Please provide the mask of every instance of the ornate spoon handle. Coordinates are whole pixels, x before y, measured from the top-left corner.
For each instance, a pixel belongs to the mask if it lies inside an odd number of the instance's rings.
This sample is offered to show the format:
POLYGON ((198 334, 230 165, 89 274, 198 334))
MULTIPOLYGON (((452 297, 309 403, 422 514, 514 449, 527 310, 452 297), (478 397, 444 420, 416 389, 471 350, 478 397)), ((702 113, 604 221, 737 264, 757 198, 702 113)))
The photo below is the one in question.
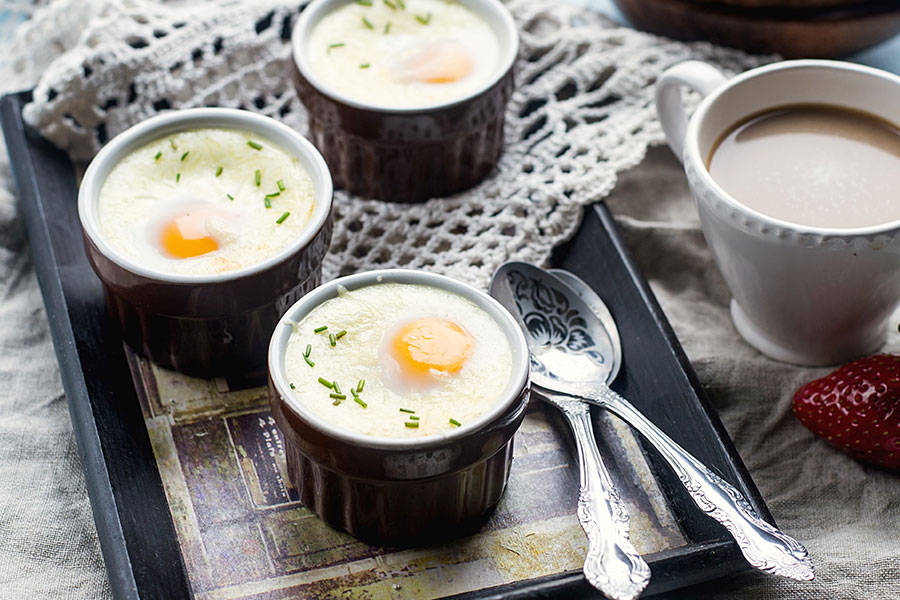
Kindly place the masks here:
POLYGON ((587 403, 564 396, 542 391, 548 402, 558 407, 567 419, 573 431, 579 460, 581 487, 578 500, 577 515, 588 539, 589 545, 583 569, 586 579, 606 596, 614 600, 631 600, 637 597, 647 585, 650 577, 650 569, 629 541, 629 517, 598 451, 590 417, 590 408, 587 403))
POLYGON ((763 571, 798 580, 813 580, 814 570, 806 548, 796 540, 786 535, 759 517, 739 491, 712 471, 671 439, 621 396, 604 385, 586 392, 583 396, 588 401, 610 410, 635 428, 654 446, 673 469, 699 508, 724 526, 734 538, 747 561, 754 567, 763 571))

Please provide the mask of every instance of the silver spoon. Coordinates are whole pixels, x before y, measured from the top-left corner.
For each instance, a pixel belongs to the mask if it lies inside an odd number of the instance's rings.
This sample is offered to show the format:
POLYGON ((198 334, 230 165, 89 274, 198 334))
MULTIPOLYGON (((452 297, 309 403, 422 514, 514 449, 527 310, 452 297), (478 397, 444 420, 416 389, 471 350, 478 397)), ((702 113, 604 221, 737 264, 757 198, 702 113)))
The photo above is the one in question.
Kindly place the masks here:
POLYGON ((798 580, 814 579, 814 570, 806 549, 797 541, 760 519, 741 493, 677 444, 622 397, 608 387, 609 374, 619 367, 621 351, 614 321, 602 301, 589 286, 570 273, 549 273, 526 263, 506 263, 495 273, 490 293, 517 317, 525 330, 531 353, 531 379, 538 392, 545 390, 578 397, 610 410, 640 432, 660 453, 677 475, 699 508, 724 526, 735 539, 746 560, 754 567, 766 572, 798 580), (596 315, 591 308, 604 306, 596 315))
MULTIPOLYGON (((583 569, 586 579, 606 596, 615 600, 631 600, 639 596, 650 580, 650 569, 629 540, 629 518, 625 507, 616 491, 611 477, 599 453, 593 431, 589 404, 579 399, 542 389, 539 394, 543 399, 560 410, 573 431, 579 462, 581 487, 578 500, 577 515, 588 539, 589 545, 583 569)), ((489 292, 516 315, 515 306, 510 306, 504 265, 494 276, 489 292)), ((609 340, 609 347, 618 346, 618 334, 612 329, 615 340, 609 340)), ((611 379, 619 369, 617 365, 609 371, 611 379)), ((536 363, 532 353, 532 370, 536 363)), ((529 338, 530 351, 535 351, 529 338)))

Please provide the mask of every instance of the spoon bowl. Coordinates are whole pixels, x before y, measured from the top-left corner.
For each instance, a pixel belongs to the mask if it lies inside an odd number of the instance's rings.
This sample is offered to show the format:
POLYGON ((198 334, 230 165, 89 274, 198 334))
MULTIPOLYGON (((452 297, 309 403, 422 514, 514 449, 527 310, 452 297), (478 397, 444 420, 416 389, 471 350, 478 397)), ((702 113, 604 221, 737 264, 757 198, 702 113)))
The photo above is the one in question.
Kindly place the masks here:
POLYGON ((598 318, 603 326, 603 332, 607 338, 611 351, 610 355, 606 356, 609 366, 609 371, 605 380, 608 385, 617 377, 622 361, 621 342, 618 330, 614 318, 605 304, 589 285, 571 272, 561 269, 550 269, 546 271, 567 285, 581 300, 585 304, 592 314, 598 318))
POLYGON ((531 379, 536 384, 552 390, 556 384, 582 384, 587 381, 604 383, 611 382, 617 374, 621 363, 620 339, 612 317, 605 305, 595 295, 590 305, 577 293, 569 293, 559 286, 563 278, 586 285, 575 276, 564 271, 549 273, 525 263, 508 262, 496 271, 489 292, 515 315, 524 329, 531 354, 531 379))

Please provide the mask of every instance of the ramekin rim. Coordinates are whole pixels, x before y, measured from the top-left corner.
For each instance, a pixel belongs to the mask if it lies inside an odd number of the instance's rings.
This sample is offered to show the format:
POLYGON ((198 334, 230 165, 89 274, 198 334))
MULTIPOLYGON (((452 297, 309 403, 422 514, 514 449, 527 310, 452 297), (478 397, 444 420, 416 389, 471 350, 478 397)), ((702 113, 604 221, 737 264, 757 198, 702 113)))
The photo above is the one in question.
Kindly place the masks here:
POLYGON ((407 115, 438 112, 470 101, 489 91, 501 81, 513 67, 519 51, 520 41, 517 26, 507 8, 498 0, 471 0, 476 4, 482 4, 497 15, 511 41, 506 48, 501 48, 501 60, 495 76, 465 95, 442 102, 408 107, 393 107, 356 100, 324 85, 309 67, 302 47, 307 37, 306 30, 311 27, 310 22, 333 3, 349 3, 354 0, 312 0, 301 13, 292 31, 291 40, 291 58, 293 65, 313 88, 333 100, 359 110, 394 115, 407 115))
POLYGON ((444 275, 411 269, 379 269, 340 277, 324 283, 302 297, 284 312, 273 333, 268 350, 268 374, 285 406, 297 417, 321 433, 354 446, 377 449, 398 450, 419 450, 431 448, 462 439, 482 429, 498 418, 512 406, 528 387, 530 365, 526 339, 514 317, 497 301, 486 293, 463 282, 444 275), (336 295, 338 286, 351 290, 381 283, 408 283, 440 288, 470 300, 489 313, 498 324, 506 324, 504 331, 513 350, 513 371, 510 376, 510 382, 501 400, 472 422, 442 433, 418 438, 397 438, 361 434, 334 426, 325 419, 306 409, 290 392, 289 383, 284 371, 284 355, 292 330, 290 324, 296 322, 298 314, 305 316, 315 307, 336 295), (516 348, 520 357, 516 361, 516 348))
POLYGON ((321 154, 310 141, 288 126, 270 117, 242 109, 215 107, 203 107, 170 111, 149 118, 127 129, 110 140, 95 156, 86 169, 78 190, 78 212, 82 231, 102 255, 124 270, 154 281, 176 284, 200 284, 223 283, 256 275, 280 264, 310 244, 327 223, 333 204, 333 184, 330 172, 321 154), (107 165, 116 163, 130 152, 153 139, 172 133, 205 126, 254 132, 265 138, 282 137, 291 140, 296 148, 285 148, 286 144, 273 140, 280 146, 295 155, 314 180, 318 173, 322 186, 315 186, 313 212, 305 227, 292 243, 262 261, 228 272, 212 274, 195 274, 173 273, 149 267, 129 258, 109 243, 100 228, 97 212, 97 201, 109 170, 101 180, 101 173, 107 165))
MULTIPOLYGON (((800 224, 769 216, 738 201, 729 194, 713 179, 699 150, 699 128, 704 116, 726 91, 751 79, 778 71, 812 68, 828 68, 872 76, 892 82, 900 88, 900 75, 865 65, 836 60, 822 59, 793 59, 768 64, 748 70, 733 77, 703 99, 690 119, 684 140, 683 160, 691 162, 694 171, 703 183, 714 192, 719 201, 762 226, 793 232, 799 235, 807 235, 825 238, 861 238, 883 235, 893 236, 900 233, 900 219, 870 226, 851 228, 818 227, 800 224)), ((829 104, 826 99, 822 104, 829 104)))

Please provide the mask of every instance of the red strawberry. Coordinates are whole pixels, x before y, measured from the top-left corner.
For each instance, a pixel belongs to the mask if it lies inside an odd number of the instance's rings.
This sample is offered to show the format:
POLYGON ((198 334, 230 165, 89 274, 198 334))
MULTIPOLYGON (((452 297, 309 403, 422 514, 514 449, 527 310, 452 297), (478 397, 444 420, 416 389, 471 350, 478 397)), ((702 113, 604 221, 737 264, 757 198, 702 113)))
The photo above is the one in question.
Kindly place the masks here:
POLYGON ((848 363, 827 376, 803 385, 793 396, 793 411, 803 425, 832 445, 861 460, 893 470, 900 470, 900 355, 874 355, 848 363))

